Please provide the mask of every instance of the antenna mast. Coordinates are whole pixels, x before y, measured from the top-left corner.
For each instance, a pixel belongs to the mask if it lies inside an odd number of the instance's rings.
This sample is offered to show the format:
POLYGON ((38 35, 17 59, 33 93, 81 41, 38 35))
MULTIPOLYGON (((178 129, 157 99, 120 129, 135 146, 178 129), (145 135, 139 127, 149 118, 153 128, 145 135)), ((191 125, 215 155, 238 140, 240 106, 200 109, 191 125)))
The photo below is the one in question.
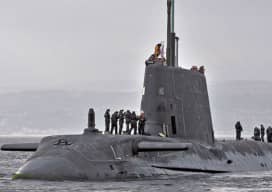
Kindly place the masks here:
POLYGON ((174 0, 167 0, 167 65, 170 66, 178 66, 178 37, 176 37, 174 30, 174 0))

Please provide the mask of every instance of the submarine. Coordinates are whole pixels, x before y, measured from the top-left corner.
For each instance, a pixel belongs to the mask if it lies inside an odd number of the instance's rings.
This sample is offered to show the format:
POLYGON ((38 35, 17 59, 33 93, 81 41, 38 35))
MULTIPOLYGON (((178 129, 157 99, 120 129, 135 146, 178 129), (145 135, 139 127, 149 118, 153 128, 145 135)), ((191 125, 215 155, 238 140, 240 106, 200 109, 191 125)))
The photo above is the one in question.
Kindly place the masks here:
POLYGON ((272 144, 250 140, 224 141, 215 140, 205 74, 198 71, 186 69, 178 65, 178 38, 174 30, 174 0, 167 0, 167 40, 166 59, 164 63, 158 62, 146 63, 145 70, 141 108, 146 118, 145 135, 114 135, 101 133, 95 126, 95 113, 93 109, 89 110, 88 126, 81 135, 62 135, 48 136, 41 139, 40 143, 5 144, 0 149, 8 151, 34 151, 32 155, 14 175, 13 179, 56 180, 104 181, 111 180, 121 180, 130 179, 166 177, 184 174, 185 172, 210 173, 216 174, 221 173, 251 171, 266 171, 272 169, 272 144))

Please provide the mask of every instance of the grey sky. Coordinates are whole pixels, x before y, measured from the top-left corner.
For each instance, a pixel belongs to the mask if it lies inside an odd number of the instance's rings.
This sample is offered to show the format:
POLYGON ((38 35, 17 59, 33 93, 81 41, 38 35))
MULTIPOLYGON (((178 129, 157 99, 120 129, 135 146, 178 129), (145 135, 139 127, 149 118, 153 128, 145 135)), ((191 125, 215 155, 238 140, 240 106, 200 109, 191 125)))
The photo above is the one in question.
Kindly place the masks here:
MULTIPOLYGON (((153 51, 154 44, 166 38, 166 0, 42 0, 0 0, 0 88, 55 88, 75 86, 98 80, 135 80, 141 84, 143 80, 144 61, 153 51)), ((176 0, 176 31, 180 38, 180 64, 188 68, 192 65, 206 65, 209 82, 233 79, 238 80, 271 80, 272 60, 271 54, 272 46, 272 29, 271 25, 272 13, 272 0, 176 0)))

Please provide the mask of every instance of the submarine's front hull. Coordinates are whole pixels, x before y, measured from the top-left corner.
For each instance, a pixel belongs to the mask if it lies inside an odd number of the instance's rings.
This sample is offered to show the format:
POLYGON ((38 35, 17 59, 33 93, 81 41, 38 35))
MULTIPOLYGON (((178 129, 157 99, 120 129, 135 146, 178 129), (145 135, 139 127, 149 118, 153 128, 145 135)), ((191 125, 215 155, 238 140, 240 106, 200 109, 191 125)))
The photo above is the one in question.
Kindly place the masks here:
POLYGON ((189 141, 178 140, 180 139, 142 136, 117 136, 97 134, 92 134, 88 135, 60 136, 47 137, 42 140, 37 151, 33 155, 18 171, 13 178, 18 179, 64 180, 118 180, 144 178, 155 178, 159 176, 178 175, 187 172, 221 173, 239 171, 263 171, 272 169, 272 145, 266 143, 251 141, 235 141, 217 142, 214 146, 200 144, 192 141, 190 146, 187 150, 177 151, 151 151, 135 153, 134 143, 143 141, 156 142, 160 141, 165 142, 175 142, 184 143, 189 141))
POLYGON ((25 165, 18 170, 14 177, 14 178, 19 179, 30 179, 49 180, 87 180, 87 179, 81 170, 78 169, 78 167, 68 160, 63 158, 57 157, 39 157, 28 161, 25 165))
POLYGON ((42 140, 37 150, 27 162, 18 170, 14 176, 14 179, 27 179, 50 180, 113 180, 134 179, 146 177, 157 177, 162 175, 174 173, 173 171, 167 171, 160 169, 151 166, 149 159, 145 159, 133 154, 133 146, 134 142, 142 139, 141 136, 123 136, 101 135, 75 135, 71 136, 59 136, 47 137, 42 140))

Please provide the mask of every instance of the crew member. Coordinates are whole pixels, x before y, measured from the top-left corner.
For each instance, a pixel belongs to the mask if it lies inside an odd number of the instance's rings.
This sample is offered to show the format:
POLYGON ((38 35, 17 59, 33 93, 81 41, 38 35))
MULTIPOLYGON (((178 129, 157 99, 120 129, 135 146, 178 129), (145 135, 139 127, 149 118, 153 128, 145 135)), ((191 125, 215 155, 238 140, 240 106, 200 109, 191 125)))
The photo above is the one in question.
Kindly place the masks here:
POLYGON ((266 129, 267 141, 269 143, 271 143, 272 141, 272 127, 270 126, 266 129))
POLYGON ((128 134, 130 130, 131 118, 131 113, 128 109, 125 113, 125 117, 126 129, 126 133, 128 134))
POLYGON ((144 135, 144 130, 146 119, 144 115, 144 111, 143 113, 142 111, 139 117, 138 126, 138 132, 140 135, 144 135))
POLYGON ((110 109, 107 109, 104 115, 105 121, 105 133, 108 133, 109 132, 110 124, 110 109))
POLYGON ((205 67, 204 66, 200 66, 199 70, 198 71, 203 74, 205 74, 205 67))
POLYGON ((118 112, 117 111, 113 113, 111 117, 111 134, 113 134, 113 129, 115 132, 116 135, 117 133, 117 126, 118 116, 118 112))
POLYGON ((122 133, 124 121, 124 114, 123 110, 120 110, 119 113, 118 117, 119 119, 119 135, 123 134, 122 133))
POLYGON ((254 134, 253 139, 256 141, 261 141, 260 134, 260 129, 257 127, 255 127, 254 130, 254 134))
POLYGON ((237 121, 235 125, 236 133, 236 140, 241 140, 241 133, 243 130, 242 126, 240 122, 241 121, 237 121))
POLYGON ((133 129, 134 131, 134 135, 138 134, 137 133, 137 117, 135 111, 133 111, 131 115, 131 128, 129 132, 130 135, 132 131, 133 129))
POLYGON ((165 59, 163 53, 164 55, 163 50, 164 49, 162 43, 158 43, 155 47, 154 53, 150 56, 146 62, 146 65, 157 63, 158 64, 164 64, 166 60, 165 59))
POLYGON ((261 129, 260 127, 261 135, 261 141, 264 142, 265 129, 262 123, 261 125, 261 129))

